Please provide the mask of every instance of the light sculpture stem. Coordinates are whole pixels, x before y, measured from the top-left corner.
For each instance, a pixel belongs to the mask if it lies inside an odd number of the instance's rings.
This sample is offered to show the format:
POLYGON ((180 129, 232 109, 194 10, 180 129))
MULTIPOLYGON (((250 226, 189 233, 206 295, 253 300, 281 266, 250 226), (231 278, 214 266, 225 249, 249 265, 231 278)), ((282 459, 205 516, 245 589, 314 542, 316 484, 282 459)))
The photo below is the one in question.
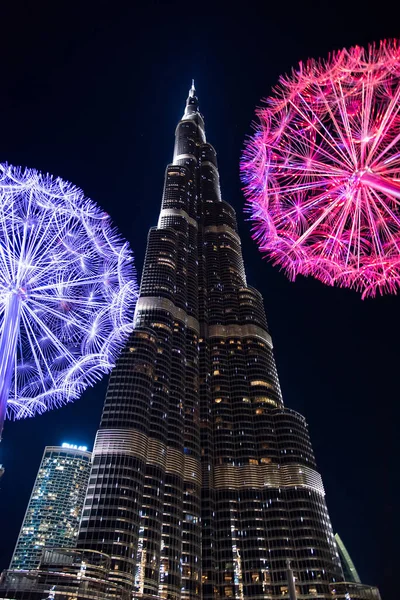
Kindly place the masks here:
POLYGON ((396 182, 389 180, 377 175, 371 173, 365 172, 360 178, 361 183, 365 184, 369 186, 374 189, 387 193, 400 199, 400 184, 396 182))
POLYGON ((0 442, 6 414, 7 405, 10 389, 14 368, 20 321, 20 312, 21 300, 18 293, 10 292, 5 310, 0 342, 0 442))

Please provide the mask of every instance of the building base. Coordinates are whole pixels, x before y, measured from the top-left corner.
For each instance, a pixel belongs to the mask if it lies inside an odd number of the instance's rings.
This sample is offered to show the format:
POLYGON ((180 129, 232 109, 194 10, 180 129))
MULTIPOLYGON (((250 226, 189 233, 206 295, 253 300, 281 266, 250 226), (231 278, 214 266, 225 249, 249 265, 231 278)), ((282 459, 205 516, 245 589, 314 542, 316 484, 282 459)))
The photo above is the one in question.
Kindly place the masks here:
POLYGON ((30 570, 5 570, 0 577, 0 600, 10 599, 17 600, 106 600, 130 600, 130 595, 125 589, 107 580, 110 567, 110 559, 108 555, 98 552, 86 550, 66 549, 45 549, 38 569, 30 570))

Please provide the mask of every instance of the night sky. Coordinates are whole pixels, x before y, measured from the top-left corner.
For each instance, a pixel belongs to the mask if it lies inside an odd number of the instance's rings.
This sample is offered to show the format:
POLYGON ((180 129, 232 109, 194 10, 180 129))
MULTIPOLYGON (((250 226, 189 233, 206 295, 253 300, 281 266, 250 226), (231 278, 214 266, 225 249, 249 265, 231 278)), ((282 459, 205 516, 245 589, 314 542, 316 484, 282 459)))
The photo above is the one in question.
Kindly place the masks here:
MULTIPOLYGON (((399 535, 398 503, 399 493, 398 465, 400 297, 390 296, 362 301, 356 292, 328 287, 311 279, 300 278, 293 284, 262 258, 250 236, 250 226, 243 216, 243 199, 238 171, 239 159, 245 136, 249 134, 255 106, 269 93, 277 78, 300 60, 326 55, 331 50, 399 35, 398 18, 394 13, 396 2, 294 2, 243 2, 235 9, 233 3, 168 2, 144 2, 140 8, 116 1, 91 3, 84 0, 80 3, 44 2, 17 3, 1 8, 0 160, 31 167, 60 176, 76 184, 107 211, 134 249, 139 274, 143 263, 147 230, 157 222, 165 167, 172 159, 175 126, 182 114, 192 76, 195 80, 208 138, 218 153, 223 198, 236 208, 249 283, 263 292, 285 403, 306 416, 324 485, 334 530, 340 534, 364 582, 379 585, 384 600, 399 600, 395 590, 395 537, 399 535)), ((0 570, 8 566, 44 447, 66 441, 92 447, 107 384, 103 381, 73 404, 38 418, 6 424, 0 460, 7 467, 0 488, 0 570)))

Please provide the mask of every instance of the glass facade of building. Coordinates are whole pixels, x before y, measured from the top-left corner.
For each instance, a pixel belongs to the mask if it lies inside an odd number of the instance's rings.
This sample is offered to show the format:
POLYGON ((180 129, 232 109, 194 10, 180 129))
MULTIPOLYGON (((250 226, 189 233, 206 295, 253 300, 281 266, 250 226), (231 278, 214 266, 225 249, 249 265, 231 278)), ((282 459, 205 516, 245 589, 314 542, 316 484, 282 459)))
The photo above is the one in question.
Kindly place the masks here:
POLYGON ((33 570, 12 570, 4 571, 0 577, 0 599, 27 600, 130 600, 131 596, 127 590, 109 582, 108 577, 110 569, 110 558, 106 555, 96 552, 62 548, 53 548, 43 550, 40 562, 37 568, 33 570))
POLYGON ((101 422, 93 453, 93 462, 77 546, 105 553, 111 556, 110 579, 132 591, 135 598, 161 598, 171 600, 208 599, 271 600, 289 596, 287 560, 293 570, 297 594, 303 599, 331 599, 330 583, 344 580, 320 478, 304 417, 284 407, 261 294, 247 285, 234 209, 221 198, 216 152, 207 141, 195 91, 192 85, 183 117, 177 125, 173 161, 167 168, 158 225, 150 230, 135 323, 136 327, 110 379, 101 422))
POLYGON ((344 577, 347 582, 361 583, 360 578, 353 562, 343 542, 338 534, 335 534, 335 539, 336 541, 344 577))
POLYGON ((76 546, 81 514, 90 472, 91 453, 86 451, 58 446, 49 446, 45 449, 11 562, 10 569, 17 570, 21 569, 25 570, 38 568, 44 547, 55 547, 59 546, 70 547, 76 546))
POLYGON ((331 585, 331 589, 332 595, 331 600, 381 600, 381 597, 378 588, 355 582, 339 582, 331 585))

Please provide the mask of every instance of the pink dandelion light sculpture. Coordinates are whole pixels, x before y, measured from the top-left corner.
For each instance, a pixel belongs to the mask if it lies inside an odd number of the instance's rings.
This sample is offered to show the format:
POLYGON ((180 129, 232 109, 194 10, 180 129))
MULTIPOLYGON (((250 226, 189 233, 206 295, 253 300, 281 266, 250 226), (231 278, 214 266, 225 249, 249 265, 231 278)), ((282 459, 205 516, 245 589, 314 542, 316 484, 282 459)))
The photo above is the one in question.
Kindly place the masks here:
POLYGON ((361 292, 363 298, 381 293, 396 293, 400 283, 400 42, 395 39, 365 48, 355 47, 332 53, 326 61, 309 60, 288 76, 283 76, 265 106, 257 110, 258 121, 254 135, 247 141, 241 163, 241 171, 248 208, 254 225, 254 236, 262 250, 294 280, 298 274, 311 275, 327 284, 353 288, 361 292))

